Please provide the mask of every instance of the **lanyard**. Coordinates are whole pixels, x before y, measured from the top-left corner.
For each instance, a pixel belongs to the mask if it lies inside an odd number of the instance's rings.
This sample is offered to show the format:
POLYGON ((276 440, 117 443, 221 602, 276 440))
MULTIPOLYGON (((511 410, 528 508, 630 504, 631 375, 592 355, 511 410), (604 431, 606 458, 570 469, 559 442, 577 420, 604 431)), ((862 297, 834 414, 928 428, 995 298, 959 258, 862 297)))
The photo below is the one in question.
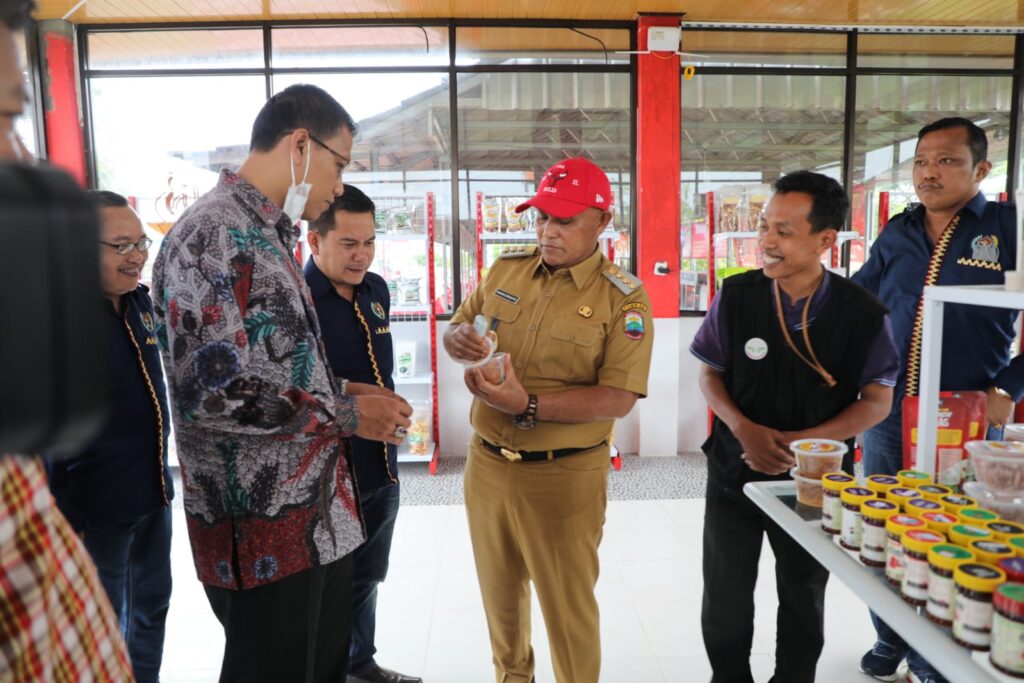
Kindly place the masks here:
POLYGON ((803 340, 810 356, 810 360, 796 347, 789 333, 785 320, 781 299, 781 294, 777 279, 773 282, 773 286, 776 304, 776 311, 781 330, 787 344, 797 357, 822 377, 828 387, 835 387, 837 382, 833 377, 820 363, 812 347, 808 330, 808 314, 810 305, 815 293, 826 275, 823 272, 823 276, 819 279, 811 293, 807 296, 802 315, 802 326, 803 340))
MULTIPOLYGON (((919 388, 920 368, 923 340, 923 323, 924 303, 922 287, 911 335, 908 355, 905 396, 917 396, 919 388)), ((937 284, 940 270, 954 232, 959 223, 960 216, 956 215, 948 224, 933 248, 924 280, 924 286, 931 286, 937 284)))
MULTIPOLYGON (((353 296, 352 304, 358 319, 364 331, 367 343, 367 350, 374 374, 376 384, 380 387, 386 387, 373 349, 371 329, 358 303, 357 296, 354 291, 353 296)), ((388 444, 385 442, 381 442, 383 448, 384 454, 385 471, 389 480, 392 484, 396 484, 397 480, 390 470, 390 466, 388 460, 388 444)))

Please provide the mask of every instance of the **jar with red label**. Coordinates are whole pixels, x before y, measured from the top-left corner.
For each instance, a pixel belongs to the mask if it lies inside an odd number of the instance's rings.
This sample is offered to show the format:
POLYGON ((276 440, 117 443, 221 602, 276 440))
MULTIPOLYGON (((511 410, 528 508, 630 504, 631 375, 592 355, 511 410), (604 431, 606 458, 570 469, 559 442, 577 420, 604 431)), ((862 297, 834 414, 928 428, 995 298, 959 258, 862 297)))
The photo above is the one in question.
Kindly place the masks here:
POLYGON ((993 596, 994 615, 991 636, 991 646, 990 661, 997 670, 1016 678, 1024 678, 1024 585, 1007 583, 998 587, 993 596))
POLYGON ((1016 557, 1000 559, 995 565, 1006 574, 1008 583, 1015 583, 1024 584, 1024 558, 1016 557))
POLYGON ((830 535, 838 535, 841 530, 842 506, 840 496, 843 489, 856 484, 856 480, 853 476, 840 472, 825 473, 822 477, 823 497, 821 524, 823 530, 830 535))
POLYGON ((919 515, 929 529, 948 536, 949 528, 953 525, 958 523, 956 516, 945 512, 926 512, 919 515))
POLYGON ((954 571, 954 581, 957 591, 952 631, 954 640, 959 644, 971 650, 985 651, 990 648, 993 617, 993 593, 1005 580, 1005 574, 994 566, 976 562, 960 564, 954 571))
POLYGON ((840 545, 849 550, 860 551, 863 528, 860 509, 863 502, 874 497, 873 493, 868 489, 860 487, 847 487, 841 491, 842 514, 840 538, 840 545))
POLYGON ((953 621, 956 592, 953 576, 955 569, 961 564, 975 561, 973 553, 951 543, 933 545, 928 552, 929 572, 926 614, 930 620, 945 627, 950 627, 953 621))
POLYGON ((913 529, 906 532, 901 539, 903 551, 903 575, 901 583, 901 594, 904 600, 914 605, 920 606, 926 604, 928 595, 928 581, 929 575, 928 552, 934 546, 946 542, 945 536, 926 529, 913 529))
POLYGON ((903 562, 902 539, 903 534, 913 529, 925 529, 925 523, 919 518, 903 514, 897 514, 890 517, 886 523, 887 544, 886 542, 885 576, 887 581, 896 586, 901 586, 903 575, 903 562))
POLYGON ((861 540, 860 559, 863 565, 880 568, 885 566, 886 548, 887 539, 885 525, 891 515, 898 514, 898 506, 891 501, 873 498, 864 502, 861 506, 862 527, 863 531, 861 540))

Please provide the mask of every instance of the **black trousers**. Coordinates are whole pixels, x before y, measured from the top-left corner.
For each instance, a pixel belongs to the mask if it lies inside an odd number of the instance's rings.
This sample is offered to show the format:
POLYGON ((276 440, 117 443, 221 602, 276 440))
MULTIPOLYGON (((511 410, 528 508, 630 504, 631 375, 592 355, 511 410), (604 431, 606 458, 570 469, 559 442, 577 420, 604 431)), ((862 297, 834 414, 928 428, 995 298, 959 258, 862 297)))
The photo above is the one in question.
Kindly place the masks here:
POLYGON ((345 683, 351 633, 353 561, 350 554, 332 563, 303 571, 276 582, 245 590, 233 590, 204 586, 211 607, 224 628, 226 640, 220 683, 345 683))
POLYGON ((777 618, 776 664, 772 682, 777 683, 801 683, 814 681, 817 662, 824 644, 823 604, 828 572, 733 485, 727 485, 711 470, 708 477, 703 544, 703 574, 702 633, 713 674, 712 683, 753 683, 749 660, 754 628, 754 594, 763 535, 767 535, 776 558, 776 579, 779 603, 777 618))

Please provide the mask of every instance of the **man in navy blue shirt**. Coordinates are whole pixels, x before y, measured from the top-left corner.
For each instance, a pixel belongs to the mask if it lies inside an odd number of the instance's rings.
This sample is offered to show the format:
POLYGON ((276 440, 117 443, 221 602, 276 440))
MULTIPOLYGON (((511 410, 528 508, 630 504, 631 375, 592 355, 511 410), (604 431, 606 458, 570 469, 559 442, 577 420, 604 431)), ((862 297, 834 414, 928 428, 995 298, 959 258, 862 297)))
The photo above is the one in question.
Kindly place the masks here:
MULTIPOLYGON (((385 279, 369 271, 375 254, 375 204, 360 190, 348 184, 323 215, 311 224, 308 239, 312 254, 303 271, 313 296, 329 362, 334 374, 346 393, 378 393, 396 398, 393 380, 394 356, 389 324, 390 296, 385 279)), ((354 551, 353 618, 348 681, 352 683, 415 683, 422 680, 382 668, 374 661, 377 585, 386 578, 391 544, 399 506, 399 488, 396 446, 352 436, 348 453, 354 471, 367 541, 354 551)))
POLYGON ((89 192, 100 214, 101 283, 109 330, 110 418, 102 431, 79 456, 49 465, 50 486, 58 505, 83 541, 97 567, 100 578, 121 625, 137 681, 156 683, 159 679, 166 620, 172 586, 170 560, 173 485, 167 463, 167 443, 171 424, 159 352, 153 329, 153 307, 146 287, 138 284, 151 242, 144 234, 142 223, 125 198, 112 192, 89 192))
MULTIPOLYGON (((893 474, 902 467, 902 398, 917 394, 920 368, 921 300, 924 284, 965 285, 1003 284, 1005 271, 1014 269, 1016 256, 1015 211, 1012 204, 988 202, 978 188, 993 166, 987 159, 987 139, 983 130, 965 118, 944 118, 926 126, 919 131, 912 177, 920 205, 891 219, 873 244, 868 261, 851 279, 874 293, 890 308, 895 342, 901 353, 900 377, 896 387, 892 412, 886 420, 864 434, 864 474, 893 474)), ((1011 419, 1015 401, 1024 396, 1024 359, 1009 359, 1017 312, 1006 309, 946 304, 944 316, 940 390, 977 390, 986 392, 989 438, 1000 438, 1002 427, 1011 419)), ((874 647, 861 660, 861 670, 881 680, 895 680, 899 663, 906 657, 912 681, 942 682, 943 678, 882 621, 872 614, 878 637, 874 647)))

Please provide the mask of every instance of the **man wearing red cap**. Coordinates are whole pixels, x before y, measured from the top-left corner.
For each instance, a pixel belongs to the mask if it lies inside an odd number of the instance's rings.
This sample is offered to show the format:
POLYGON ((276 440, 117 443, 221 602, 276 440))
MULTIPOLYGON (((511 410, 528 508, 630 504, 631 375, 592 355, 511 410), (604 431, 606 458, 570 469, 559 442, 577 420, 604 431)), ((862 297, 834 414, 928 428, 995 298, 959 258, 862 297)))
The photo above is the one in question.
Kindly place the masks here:
POLYGON ((471 538, 499 683, 529 683, 536 667, 530 640, 530 581, 535 586, 547 629, 556 679, 560 683, 598 683, 601 659, 598 606, 593 592, 599 573, 598 550, 605 516, 610 439, 614 420, 627 414, 638 398, 646 395, 652 343, 650 303, 638 279, 614 266, 598 249, 598 237, 611 221, 611 186, 604 172, 590 161, 575 157, 549 168, 533 198, 516 208, 518 212, 534 207, 538 245, 506 250, 474 293, 460 306, 444 336, 445 349, 454 359, 468 364, 486 357, 493 349, 470 324, 483 315, 497 342, 495 351, 504 352, 504 382, 491 384, 478 367, 467 369, 464 380, 474 397, 470 418, 474 429, 465 474, 465 497, 471 538))

